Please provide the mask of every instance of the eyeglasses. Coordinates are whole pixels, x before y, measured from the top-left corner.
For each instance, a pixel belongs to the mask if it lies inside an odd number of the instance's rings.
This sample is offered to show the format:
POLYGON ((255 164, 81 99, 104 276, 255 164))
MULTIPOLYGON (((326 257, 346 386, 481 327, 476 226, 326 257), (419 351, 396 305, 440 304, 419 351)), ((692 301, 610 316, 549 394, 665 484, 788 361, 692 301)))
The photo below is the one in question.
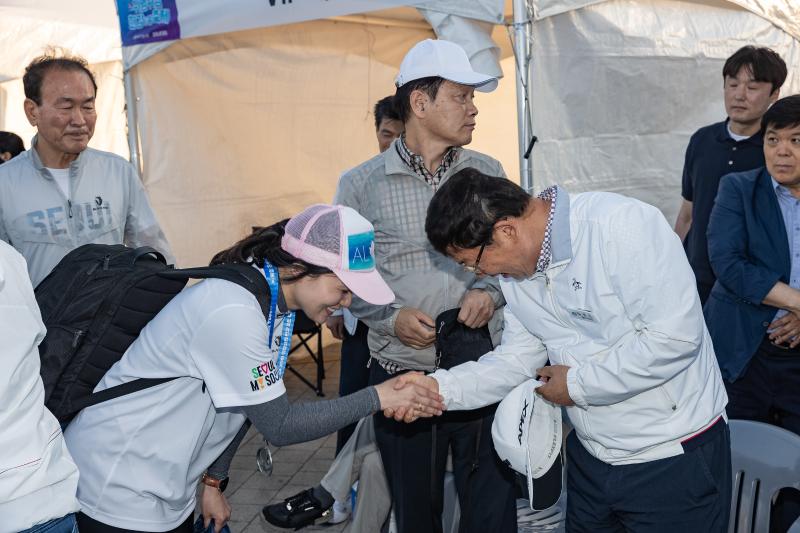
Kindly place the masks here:
POLYGON ((483 243, 480 247, 474 264, 470 266, 463 263, 461 264, 462 268, 466 271, 474 274, 478 274, 483 273, 479 266, 480 261, 485 248, 488 243, 483 243))

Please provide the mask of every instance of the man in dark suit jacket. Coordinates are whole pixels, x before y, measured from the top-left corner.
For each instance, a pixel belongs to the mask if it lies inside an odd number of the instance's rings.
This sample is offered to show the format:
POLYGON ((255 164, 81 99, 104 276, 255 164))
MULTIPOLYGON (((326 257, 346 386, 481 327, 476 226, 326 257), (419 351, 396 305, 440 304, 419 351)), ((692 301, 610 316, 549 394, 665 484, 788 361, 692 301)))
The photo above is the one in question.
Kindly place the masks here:
MULTIPOLYGON (((778 100, 764 115, 762 121, 766 167, 723 176, 711 215, 707 234, 710 261, 717 279, 704 309, 706 319, 729 397, 727 412, 730 418, 748 419, 778 425, 800 435, 800 94, 778 100)), ((800 499, 794 498, 794 505, 782 506, 781 518, 790 524, 800 511, 800 499)))

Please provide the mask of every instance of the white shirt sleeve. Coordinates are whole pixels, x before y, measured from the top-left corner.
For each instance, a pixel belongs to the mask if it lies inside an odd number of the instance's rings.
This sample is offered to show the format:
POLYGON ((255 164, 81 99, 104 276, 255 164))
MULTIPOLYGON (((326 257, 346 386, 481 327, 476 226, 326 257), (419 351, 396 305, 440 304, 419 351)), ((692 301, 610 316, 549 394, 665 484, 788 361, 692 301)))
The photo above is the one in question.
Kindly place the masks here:
POLYGON ((492 404, 501 400, 516 386, 535 376, 537 369, 543 367, 547 359, 546 349, 540 340, 529 332, 506 306, 503 310, 505 322, 501 344, 476 361, 464 363, 448 370, 441 369, 430 375, 439 382, 439 392, 444 398, 446 407, 451 410, 469 410, 492 404))
MULTIPOLYGON (((277 365, 277 350, 268 350, 267 326, 263 313, 255 305, 229 304, 218 308, 208 315, 191 341, 190 354, 202 376, 208 391, 216 408, 257 404, 272 400, 287 392, 277 365)), ((278 345, 281 341, 280 337, 282 320, 278 319, 275 323, 273 344, 278 345)))

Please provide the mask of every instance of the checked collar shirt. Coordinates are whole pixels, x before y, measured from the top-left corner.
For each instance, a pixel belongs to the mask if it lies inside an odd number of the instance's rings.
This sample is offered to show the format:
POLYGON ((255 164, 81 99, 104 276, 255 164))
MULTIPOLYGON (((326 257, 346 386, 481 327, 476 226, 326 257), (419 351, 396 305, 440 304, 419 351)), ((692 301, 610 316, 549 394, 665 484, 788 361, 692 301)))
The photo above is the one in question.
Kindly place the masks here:
POLYGON ((432 173, 426 168, 422 156, 414 153, 408 148, 405 142, 405 134, 401 134, 399 141, 395 145, 399 156, 413 172, 424 179, 426 183, 432 186, 436 189, 440 183, 447 170, 455 163, 458 158, 460 149, 457 147, 451 147, 444 155, 441 163, 437 169, 432 173))
POLYGON ((555 210, 558 191, 557 186, 551 186, 540 193, 537 198, 550 202, 550 208, 539 258, 537 262, 536 269, 536 273, 544 272, 550 264, 552 255, 551 248, 551 231, 555 210))

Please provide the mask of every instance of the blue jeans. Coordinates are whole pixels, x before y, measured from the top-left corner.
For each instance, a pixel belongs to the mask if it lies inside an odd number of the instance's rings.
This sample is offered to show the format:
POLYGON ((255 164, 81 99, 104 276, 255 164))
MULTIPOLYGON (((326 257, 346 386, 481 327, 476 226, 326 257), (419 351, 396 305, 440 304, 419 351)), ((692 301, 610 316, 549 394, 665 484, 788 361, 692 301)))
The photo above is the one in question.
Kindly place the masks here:
POLYGON ((63 517, 51 520, 20 532, 21 533, 78 533, 78 528, 74 514, 69 514, 63 517))

